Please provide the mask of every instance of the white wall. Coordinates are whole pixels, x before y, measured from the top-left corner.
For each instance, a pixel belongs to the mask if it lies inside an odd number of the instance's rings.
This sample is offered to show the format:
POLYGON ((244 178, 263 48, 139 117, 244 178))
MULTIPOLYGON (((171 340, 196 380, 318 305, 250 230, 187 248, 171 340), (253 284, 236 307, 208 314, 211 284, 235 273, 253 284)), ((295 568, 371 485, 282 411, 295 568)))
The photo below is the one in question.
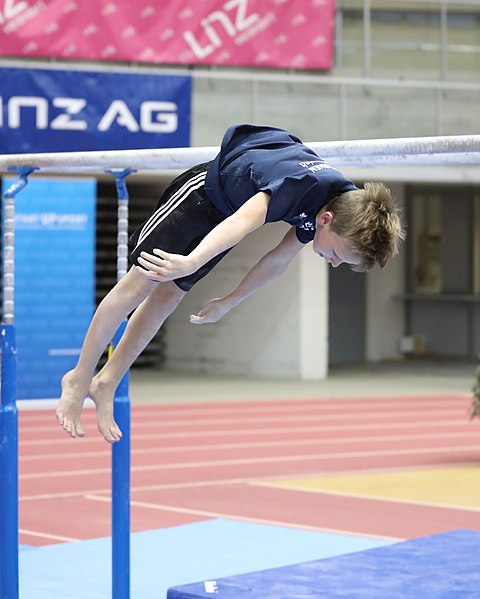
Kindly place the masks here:
POLYGON ((189 315, 197 311, 211 298, 221 296, 235 286, 258 259, 281 240, 287 228, 283 223, 268 224, 247 237, 204 279, 189 292, 180 306, 167 322, 166 331, 167 367, 183 370, 268 377, 299 378, 325 378, 327 366, 327 271, 325 263, 313 254, 310 246, 305 247, 281 278, 246 300, 218 323, 199 326, 189 324, 189 315))

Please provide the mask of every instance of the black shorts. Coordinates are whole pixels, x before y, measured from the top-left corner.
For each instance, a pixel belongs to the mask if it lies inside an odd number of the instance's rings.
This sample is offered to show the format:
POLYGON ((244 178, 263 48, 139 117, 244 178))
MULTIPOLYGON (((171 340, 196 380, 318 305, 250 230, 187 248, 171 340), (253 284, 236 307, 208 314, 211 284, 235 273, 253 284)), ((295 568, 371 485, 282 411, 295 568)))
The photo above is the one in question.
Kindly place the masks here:
MULTIPOLYGON (((167 252, 188 255, 203 239, 210 231, 226 218, 207 198, 204 187, 206 175, 209 163, 204 163, 193 167, 180 175, 168 186, 162 195, 151 217, 136 230, 129 240, 130 254, 130 260, 134 265, 138 265, 137 260, 140 252, 144 251, 152 254, 155 248, 161 249, 167 252)), ((213 258, 194 273, 174 281, 182 290, 189 291, 194 284, 208 273, 230 251, 228 250, 213 258)))

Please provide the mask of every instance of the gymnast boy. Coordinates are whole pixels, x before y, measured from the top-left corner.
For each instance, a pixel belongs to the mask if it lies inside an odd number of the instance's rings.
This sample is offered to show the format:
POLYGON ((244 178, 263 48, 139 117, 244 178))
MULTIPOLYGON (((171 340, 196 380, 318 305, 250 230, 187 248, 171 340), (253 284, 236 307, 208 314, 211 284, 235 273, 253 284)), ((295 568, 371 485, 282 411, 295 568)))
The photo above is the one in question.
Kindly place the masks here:
POLYGON ((61 398, 56 413, 58 422, 71 437, 81 437, 85 434, 80 421, 81 412, 85 398, 90 397, 96 406, 99 431, 108 443, 119 442, 122 434, 113 417, 113 399, 116 388, 126 372, 189 290, 219 262, 223 256, 249 233, 270 222, 284 221, 291 226, 281 241, 254 265, 239 284, 224 297, 212 299, 189 321, 195 324, 215 323, 247 297, 282 274, 298 252, 311 241, 315 253, 335 267, 345 263, 358 272, 370 270, 377 264, 383 268, 391 257, 397 253, 400 240, 404 238, 401 221, 388 189, 382 183, 366 183, 362 190, 310 150, 295 136, 281 129, 243 124, 229 128, 224 135, 219 153, 212 162, 195 166, 178 177, 167 187, 152 215, 130 238, 132 267, 100 303, 87 332, 77 366, 63 377, 61 398), (131 313, 125 333, 106 365, 95 375, 96 364, 121 323, 131 313))

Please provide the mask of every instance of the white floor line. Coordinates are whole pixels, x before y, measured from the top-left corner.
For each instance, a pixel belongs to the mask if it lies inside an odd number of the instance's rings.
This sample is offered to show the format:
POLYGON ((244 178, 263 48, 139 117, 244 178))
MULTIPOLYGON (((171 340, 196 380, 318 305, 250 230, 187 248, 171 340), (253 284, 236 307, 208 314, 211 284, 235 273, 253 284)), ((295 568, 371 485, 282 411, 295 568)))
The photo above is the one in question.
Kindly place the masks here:
MULTIPOLYGON (((184 489, 200 487, 217 486, 240 484, 249 484, 253 479, 251 478, 237 478, 233 479, 223 479, 205 480, 181 483, 170 483, 139 486, 131 486, 131 492, 138 491, 165 490, 178 489, 184 489)), ((94 489, 55 493, 48 493, 33 495, 25 495, 20 497, 18 501, 28 501, 51 500, 76 498, 94 494, 108 494, 112 491, 109 487, 102 489, 94 489)))
POLYGON ((35 531, 28 530, 24 529, 19 529, 19 534, 35 537, 48 539, 51 540, 55 540, 65 542, 77 542, 81 540, 78 539, 46 533, 35 531))
MULTIPOLYGON (((131 486, 131 492, 184 489, 214 486, 221 486, 241 484, 254 484, 257 482, 272 480, 273 481, 286 478, 285 473, 271 476, 251 477, 244 478, 199 480, 195 481, 172 483, 165 483, 131 486)), ((347 475, 396 472, 438 468, 467 467, 471 466, 470 462, 460 462, 453 465, 451 463, 443 464, 415 464, 414 466, 371 468, 372 469, 339 470, 334 472, 330 471, 314 471, 295 473, 294 478, 316 478, 335 475, 338 476, 347 475)), ((50 493, 43 493, 32 495, 26 495, 20 496, 19 500, 24 502, 31 501, 53 500, 75 498, 82 497, 86 495, 103 494, 109 494, 112 490, 109 488, 50 493)))
MULTIPOLYGON (((185 452, 210 451, 218 450, 300 446, 313 444, 322 445, 328 445, 338 443, 354 443, 358 444, 391 441, 415 441, 419 440, 452 439, 458 438, 465 439, 471 437, 478 440, 478 431, 471 430, 471 432, 439 433, 410 434, 398 435, 370 435, 366 437, 345 437, 333 439, 318 438, 318 436, 293 440, 265 441, 237 443, 219 443, 162 447, 151 447, 131 450, 131 456, 178 453, 185 452)), ((88 458, 110 457, 111 453, 110 448, 103 451, 80 452, 68 452, 30 455, 21 457, 21 462, 44 461, 48 459, 54 459, 57 463, 63 459, 67 460, 78 459, 83 461, 88 458)))
MULTIPOLYGON (((134 426, 132 435, 136 441, 158 439, 201 438, 206 437, 211 438, 221 436, 236 437, 266 434, 279 434, 295 432, 346 432, 350 431, 404 429, 407 425, 409 430, 414 430, 418 428, 435 428, 459 426, 464 427, 469 425, 468 418, 459 420, 447 419, 443 421, 431 420, 423 422, 412 421, 407 424, 398 421, 373 424, 357 424, 323 425, 303 426, 293 428, 289 426, 283 427, 245 428, 237 430, 214 429, 201 431, 138 433, 134 426)), ((46 445, 62 445, 62 450, 67 447, 67 443, 78 449, 77 442, 82 448, 92 442, 97 443, 101 439, 96 431, 82 439, 69 439, 63 431, 59 431, 58 437, 49 439, 21 440, 21 447, 38 447, 46 445)))
MULTIPOLYGON (((219 518, 270 525, 321 532, 326 532, 336 534, 374 538, 384 540, 400 541, 405 539, 393 537, 389 537, 372 534, 367 534, 350 531, 311 526, 288 522, 250 517, 244 517, 232 514, 171 506, 163 504, 135 501, 131 501, 131 506, 162 511, 166 511, 185 514, 210 517, 211 518, 219 518)), ((84 497, 90 500, 111 503, 111 498, 92 495, 84 497)))
POLYGON ((233 402, 211 404, 203 406, 198 404, 189 408, 184 404, 156 404, 156 405, 136 403, 131 404, 140 408, 135 415, 139 418, 146 417, 150 418, 157 415, 164 417, 172 415, 181 416, 189 416, 211 414, 229 414, 238 415, 239 410, 243 413, 288 412, 296 412, 305 410, 323 412, 328 411, 351 411, 360 405, 377 406, 395 411, 402 411, 397 404, 401 401, 403 405, 410 403, 416 406, 421 404, 427 407, 446 403, 454 405, 471 397, 471 393, 458 393, 430 394, 420 393, 416 396, 354 397, 344 397, 290 398, 262 400, 248 399, 243 402, 237 399, 233 402))
MULTIPOLYGON (((184 428, 191 427, 197 428, 204 427, 208 430, 223 425, 235 424, 236 426, 263 423, 290 423, 306 421, 324 421, 330 419, 340 419, 346 416, 340 416, 335 412, 330 415, 320 414, 292 415, 280 416, 242 417, 239 413, 237 417, 227 418, 208 418, 189 420, 184 419, 172 420, 150 419, 145 422, 134 422, 133 424, 136 430, 148 428, 153 428, 159 431, 176 426, 184 428)), ((414 410, 406 412, 386 412, 378 411, 374 413, 353 413, 349 409, 350 417, 358 421, 366 420, 370 422, 385 418, 393 418, 397 415, 397 422, 408 422, 420 417, 428 417, 430 421, 438 422, 442 416, 446 419, 459 416, 459 411, 469 412, 463 408, 435 410, 414 410)), ((27 433, 44 432, 54 430, 55 423, 52 418, 52 426, 21 426, 21 433, 27 433)))
MULTIPOLYGON (((151 421, 153 417, 164 419, 174 416, 179 418, 194 416, 231 415, 236 418, 239 414, 259 414, 272 412, 289 413, 301 411, 319 412, 323 414, 333 412, 352 412, 358 405, 367 406, 381 406, 383 412, 402 412, 402 408, 397 404, 401 399, 402 405, 410 403, 417 407, 431 407, 435 404, 444 406, 447 402, 453 406, 458 405, 460 401, 468 401, 472 395, 458 393, 453 396, 449 394, 428 396, 423 394, 416 396, 409 397, 345 398, 329 397, 301 399, 281 399, 279 404, 275 399, 264 401, 246 400, 257 405, 243 405, 238 399, 234 405, 220 404, 187 408, 182 409, 181 404, 168 404, 159 404, 155 407, 137 403, 131 404, 135 411, 134 417, 138 420, 144 419, 151 421)), ((33 412, 38 411, 55 410, 58 404, 58 399, 39 399, 35 400, 17 400, 18 411, 33 412)), ((88 397, 84 404, 84 409, 96 408, 93 402, 88 397)))
MULTIPOLYGON (((165 464, 156 464, 144 466, 132 466, 131 473, 186 469, 248 465, 282 463, 289 463, 297 461, 321 461, 335 459, 366 458, 374 457, 395 456, 439 454, 454 454, 465 451, 480 451, 480 444, 451 447, 440 446, 435 448, 401 449, 370 451, 362 451, 340 452, 309 454, 273 456, 258 458, 245 458, 222 460, 213 460, 186 462, 177 462, 165 464)), ((38 472, 19 475, 19 480, 50 479, 69 477, 89 476, 97 474, 110 474, 111 467, 94 469, 70 470, 47 472, 38 472)))

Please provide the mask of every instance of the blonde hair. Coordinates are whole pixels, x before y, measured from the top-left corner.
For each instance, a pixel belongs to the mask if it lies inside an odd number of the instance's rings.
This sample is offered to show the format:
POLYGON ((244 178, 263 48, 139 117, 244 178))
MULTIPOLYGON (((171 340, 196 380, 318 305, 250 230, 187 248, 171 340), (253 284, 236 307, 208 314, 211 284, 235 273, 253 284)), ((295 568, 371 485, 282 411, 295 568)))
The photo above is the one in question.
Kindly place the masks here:
POLYGON ((343 193, 330 201, 326 209, 333 212, 332 231, 345 240, 350 246, 355 254, 360 255, 360 263, 352 268, 356 271, 361 272, 371 270, 377 263, 382 269, 391 257, 398 253, 400 241, 405 239, 405 232, 401 220, 399 210, 395 207, 390 191, 384 184, 376 182, 365 182, 364 188, 343 193))

